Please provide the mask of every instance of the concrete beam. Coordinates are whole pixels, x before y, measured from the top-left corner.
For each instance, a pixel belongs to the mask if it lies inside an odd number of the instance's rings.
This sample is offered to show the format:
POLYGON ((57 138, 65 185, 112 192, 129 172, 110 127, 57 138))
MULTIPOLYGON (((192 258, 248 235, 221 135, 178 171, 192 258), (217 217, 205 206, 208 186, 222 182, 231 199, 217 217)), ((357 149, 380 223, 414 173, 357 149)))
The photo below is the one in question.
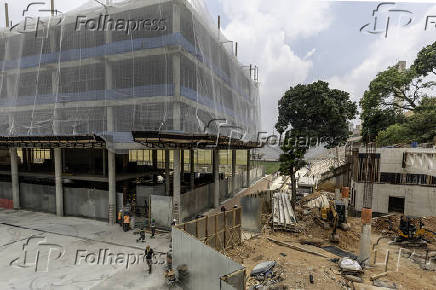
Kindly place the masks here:
POLYGON ((236 173, 236 150, 232 150, 232 166, 231 170, 232 182, 231 187, 232 185, 232 194, 235 194, 236 188, 236 179, 235 181, 236 173))
POLYGON ((168 149, 166 149, 165 152, 165 191, 167 196, 171 195, 170 194, 170 166, 169 168, 170 160, 170 153, 168 149))
POLYGON ((55 175, 56 197, 56 210, 57 216, 61 216, 60 217, 64 216, 64 198, 63 194, 62 173, 62 149, 60 148, 55 148, 54 151, 55 171, 55 175))
POLYGON ((108 179, 109 187, 108 208, 108 222, 111 224, 115 224, 116 220, 116 166, 115 153, 108 151, 108 173, 109 181, 108 179))
POLYGON ((213 165, 214 185, 214 207, 217 208, 219 207, 220 203, 219 196, 220 198, 220 189, 219 170, 219 151, 220 150, 217 149, 213 150, 213 165))
POLYGON ((182 218, 181 215, 181 196, 180 198, 181 190, 180 174, 181 170, 180 153, 180 149, 176 149, 175 151, 174 149, 174 158, 173 185, 173 219, 175 219, 177 223, 180 223, 182 218))
POLYGON ((18 165, 17 148, 9 148, 11 164, 12 193, 13 205, 14 209, 20 209, 20 205, 19 186, 18 165))
POLYGON ((194 190, 195 186, 195 159, 194 152, 195 152, 192 148, 190 151, 190 187, 191 191, 194 190))

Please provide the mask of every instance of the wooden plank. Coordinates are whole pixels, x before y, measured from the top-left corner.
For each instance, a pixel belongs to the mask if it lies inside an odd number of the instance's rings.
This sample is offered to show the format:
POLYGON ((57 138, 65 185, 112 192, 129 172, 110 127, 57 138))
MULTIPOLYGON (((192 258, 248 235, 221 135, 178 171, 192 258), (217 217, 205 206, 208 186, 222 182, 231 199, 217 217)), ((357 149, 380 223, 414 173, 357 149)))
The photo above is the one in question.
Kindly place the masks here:
POLYGON ((320 253, 316 252, 306 249, 293 245, 287 243, 272 239, 273 238, 267 238, 268 240, 277 244, 281 246, 287 247, 298 251, 307 253, 324 258, 329 259, 329 257, 320 253))

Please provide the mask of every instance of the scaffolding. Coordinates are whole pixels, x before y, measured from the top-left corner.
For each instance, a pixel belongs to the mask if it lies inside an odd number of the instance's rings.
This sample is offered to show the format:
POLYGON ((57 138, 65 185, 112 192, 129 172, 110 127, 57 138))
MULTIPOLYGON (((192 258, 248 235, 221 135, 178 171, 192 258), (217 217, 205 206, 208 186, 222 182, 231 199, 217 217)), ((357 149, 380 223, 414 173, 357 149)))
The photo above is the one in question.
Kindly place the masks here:
POLYGON ((133 144, 123 149, 138 149, 130 133, 142 132, 175 133, 186 136, 201 134, 239 138, 245 141, 255 141, 260 127, 260 118, 257 67, 255 74, 252 67, 243 67, 237 59, 229 42, 211 20, 202 1, 162 0, 151 0, 137 1, 132 0, 106 5, 92 0, 76 10, 63 14, 53 13, 45 18, 27 16, 24 22, 0 32, 0 64, 2 71, 0 78, 0 137, 77 136, 97 136, 103 138, 108 145, 120 141, 133 144))

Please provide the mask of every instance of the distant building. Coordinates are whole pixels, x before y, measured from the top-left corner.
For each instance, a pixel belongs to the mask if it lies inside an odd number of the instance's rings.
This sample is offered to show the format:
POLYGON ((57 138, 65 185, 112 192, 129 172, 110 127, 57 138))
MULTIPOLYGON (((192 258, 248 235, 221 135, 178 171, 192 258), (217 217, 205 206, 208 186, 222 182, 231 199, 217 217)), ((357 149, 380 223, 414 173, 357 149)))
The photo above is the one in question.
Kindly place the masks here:
MULTIPOLYGON (((377 156, 376 162, 377 172, 376 181, 373 188, 373 195, 372 208, 374 213, 386 214, 393 212, 398 212, 410 216, 420 217, 427 216, 436 216, 436 149, 412 148, 379 148, 376 150, 377 156)), ((366 174, 363 164, 366 160, 365 148, 361 147, 358 152, 356 149, 353 154, 351 193, 351 204, 357 211, 361 211, 363 205, 364 187, 364 179, 366 174)))

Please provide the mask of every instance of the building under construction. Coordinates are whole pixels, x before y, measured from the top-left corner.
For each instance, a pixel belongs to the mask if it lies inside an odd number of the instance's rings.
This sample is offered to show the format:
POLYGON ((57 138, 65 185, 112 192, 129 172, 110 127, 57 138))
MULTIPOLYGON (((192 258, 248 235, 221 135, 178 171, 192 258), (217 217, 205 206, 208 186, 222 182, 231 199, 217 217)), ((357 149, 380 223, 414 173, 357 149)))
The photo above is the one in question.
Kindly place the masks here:
POLYGON ((171 0, 132 1, 105 5, 92 1, 77 10, 62 14, 53 12, 45 18, 27 17, 22 23, 2 31, 0 42, 1 75, 0 84, 0 131, 1 159, 0 206, 56 213, 60 216, 66 215, 105 219, 114 222, 116 210, 128 204, 136 214, 149 216, 163 207, 169 208, 171 216, 157 217, 164 226, 169 218, 181 219, 196 215, 207 207, 218 206, 220 201, 249 183, 260 173, 250 167, 250 149, 258 147, 257 134, 260 124, 260 118, 257 71, 253 66, 242 66, 237 59, 233 43, 227 40, 209 17, 205 8, 193 1, 171 0), (152 196, 159 197, 154 210, 152 196), (220 160, 227 159, 226 166, 220 166, 220 160), (219 154, 224 149, 227 155, 219 154))

